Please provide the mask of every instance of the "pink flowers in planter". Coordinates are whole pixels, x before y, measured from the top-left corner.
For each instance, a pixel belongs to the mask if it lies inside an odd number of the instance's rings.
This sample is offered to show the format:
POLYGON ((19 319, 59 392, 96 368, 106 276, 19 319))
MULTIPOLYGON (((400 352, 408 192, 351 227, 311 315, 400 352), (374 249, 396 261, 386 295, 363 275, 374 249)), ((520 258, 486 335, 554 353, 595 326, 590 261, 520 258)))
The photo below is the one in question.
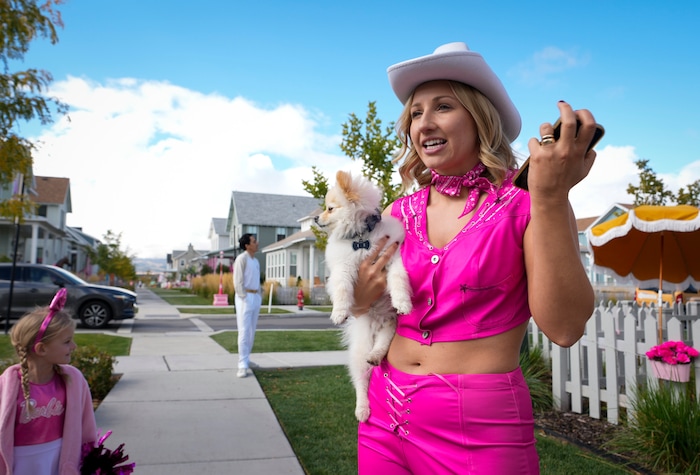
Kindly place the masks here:
POLYGON ((659 361, 672 365, 685 364, 690 364, 694 358, 700 356, 700 352, 680 341, 668 341, 655 346, 645 353, 650 360, 659 361))

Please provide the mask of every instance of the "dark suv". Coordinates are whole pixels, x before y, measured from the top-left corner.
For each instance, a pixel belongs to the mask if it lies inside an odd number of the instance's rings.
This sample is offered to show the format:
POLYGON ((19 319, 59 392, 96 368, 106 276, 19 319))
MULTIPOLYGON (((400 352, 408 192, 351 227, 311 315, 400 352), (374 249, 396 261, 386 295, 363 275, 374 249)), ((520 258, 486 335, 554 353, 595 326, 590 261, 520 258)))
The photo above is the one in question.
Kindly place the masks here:
MULTIPOLYGON (((122 288, 89 284, 73 274, 59 267, 39 264, 17 264, 15 269, 11 316, 14 320, 37 307, 48 305, 55 294, 60 288, 65 287, 68 293, 65 309, 81 321, 84 326, 93 329, 104 328, 112 320, 134 318, 136 310, 136 293, 122 288)), ((0 263, 0 314, 3 320, 7 314, 12 263, 0 263)))

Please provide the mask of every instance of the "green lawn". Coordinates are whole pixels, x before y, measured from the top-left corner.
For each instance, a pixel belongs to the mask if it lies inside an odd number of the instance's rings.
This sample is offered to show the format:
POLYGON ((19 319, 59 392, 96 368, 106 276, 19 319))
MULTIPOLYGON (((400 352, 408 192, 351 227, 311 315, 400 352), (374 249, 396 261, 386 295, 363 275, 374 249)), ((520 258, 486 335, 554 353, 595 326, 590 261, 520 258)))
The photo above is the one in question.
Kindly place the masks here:
MULTIPOLYGON (((125 356, 129 354, 132 338, 95 333, 76 333, 74 339, 78 347, 83 346, 92 345, 103 351, 113 356, 125 356)), ((15 352, 10 340, 10 335, 1 334, 0 337, 0 360, 11 359, 15 358, 15 352)))
MULTIPOLYGON (((292 330, 286 331, 264 331, 260 330, 256 332, 253 353, 308 351, 335 351, 343 349, 340 340, 340 331, 335 329, 325 330, 297 331, 292 330)), ((238 331, 227 331, 211 335, 213 339, 228 351, 235 354, 238 350, 237 339, 238 331)))

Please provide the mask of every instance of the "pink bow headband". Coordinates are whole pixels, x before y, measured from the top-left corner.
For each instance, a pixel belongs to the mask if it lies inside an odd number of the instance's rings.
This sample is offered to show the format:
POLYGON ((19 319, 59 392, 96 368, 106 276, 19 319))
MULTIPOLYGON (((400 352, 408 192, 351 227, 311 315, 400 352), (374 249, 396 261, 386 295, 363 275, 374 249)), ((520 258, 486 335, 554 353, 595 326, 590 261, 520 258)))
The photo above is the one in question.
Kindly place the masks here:
POLYGON ((55 314, 64 308, 67 298, 67 291, 65 288, 61 288, 56 294, 49 305, 49 310, 41 325, 41 326, 37 334, 33 348, 36 353, 36 345, 41 341, 51 321, 55 314))

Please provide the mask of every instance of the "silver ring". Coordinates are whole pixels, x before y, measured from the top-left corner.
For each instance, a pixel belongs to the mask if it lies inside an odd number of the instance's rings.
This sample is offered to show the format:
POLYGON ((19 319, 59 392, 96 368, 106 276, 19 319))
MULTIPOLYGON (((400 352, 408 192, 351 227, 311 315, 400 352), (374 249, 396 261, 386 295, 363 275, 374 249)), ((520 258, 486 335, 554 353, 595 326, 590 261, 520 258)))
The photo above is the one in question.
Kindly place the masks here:
POLYGON ((549 134, 547 135, 543 135, 541 141, 540 140, 540 145, 555 143, 555 138, 553 135, 549 134))

